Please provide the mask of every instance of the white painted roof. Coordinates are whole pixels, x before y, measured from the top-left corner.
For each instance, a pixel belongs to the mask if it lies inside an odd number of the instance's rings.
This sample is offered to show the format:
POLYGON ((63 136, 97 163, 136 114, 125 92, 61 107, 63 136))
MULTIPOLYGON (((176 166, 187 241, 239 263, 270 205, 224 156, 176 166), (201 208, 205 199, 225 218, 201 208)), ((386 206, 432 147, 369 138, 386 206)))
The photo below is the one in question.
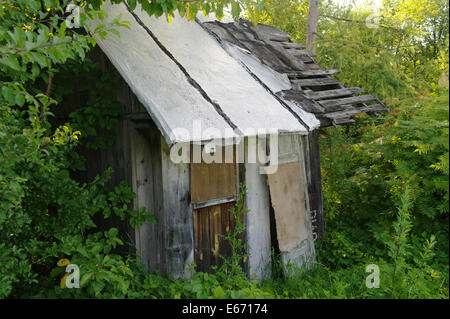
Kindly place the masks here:
POLYGON ((158 18, 150 17, 138 7, 131 14, 125 4, 113 5, 105 4, 104 8, 108 13, 108 20, 121 16, 121 20, 129 21, 130 29, 120 28, 120 37, 110 34, 105 40, 98 38, 98 44, 128 84, 134 93, 150 114, 169 144, 184 142, 207 140, 214 138, 231 138, 235 136, 254 135, 250 129, 270 131, 276 129, 283 133, 292 133, 307 134, 309 128, 316 128, 316 119, 305 114, 304 118, 275 96, 273 89, 282 89, 288 84, 275 74, 269 72, 267 68, 250 60, 248 68, 243 66, 243 55, 240 60, 229 53, 200 24, 177 17, 169 24, 164 17, 158 18), (202 136, 194 131, 200 124, 203 130, 209 129, 208 136, 202 136))

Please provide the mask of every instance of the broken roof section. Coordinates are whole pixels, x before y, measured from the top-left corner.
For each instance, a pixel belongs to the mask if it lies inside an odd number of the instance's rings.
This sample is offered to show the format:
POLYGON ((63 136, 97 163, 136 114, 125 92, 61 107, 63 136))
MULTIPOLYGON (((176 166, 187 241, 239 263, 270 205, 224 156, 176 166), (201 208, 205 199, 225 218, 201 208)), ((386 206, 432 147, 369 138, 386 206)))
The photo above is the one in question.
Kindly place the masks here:
POLYGON ((325 70, 315 63, 311 54, 302 44, 292 42, 289 34, 271 26, 259 24, 255 26, 250 21, 242 20, 238 23, 223 23, 216 21, 207 21, 201 24, 215 34, 231 54, 239 59, 251 68, 251 66, 247 61, 254 59, 277 73, 280 77, 284 76, 290 87, 273 87, 269 84, 270 80, 265 83, 272 87, 282 99, 292 107, 296 107, 313 114, 320 120, 321 126, 339 125, 354 122, 350 116, 365 112, 371 114, 389 110, 377 98, 369 94, 363 94, 363 90, 357 87, 347 88, 331 76, 339 70, 325 70))
MULTIPOLYGON (((287 103, 275 93, 279 90, 285 90, 290 88, 289 80, 276 78, 275 73, 266 66, 259 64, 260 72, 264 71, 267 78, 271 76, 274 83, 278 81, 283 84, 270 88, 238 60, 234 59, 208 31, 199 24, 177 17, 170 24, 164 19, 150 17, 138 7, 133 12, 124 4, 114 5, 104 4, 110 20, 120 15, 120 19, 129 21, 130 29, 120 29, 120 37, 110 36, 106 39, 98 39, 98 44, 125 80, 156 123, 169 145, 179 142, 187 142, 255 135, 258 129, 269 131, 276 129, 281 133, 292 133, 307 134, 309 130, 318 127, 318 121, 299 108, 287 103), (200 134, 195 128, 200 125, 203 131, 207 130, 207 135, 200 134)), ((255 64, 252 69, 259 68, 255 64)))

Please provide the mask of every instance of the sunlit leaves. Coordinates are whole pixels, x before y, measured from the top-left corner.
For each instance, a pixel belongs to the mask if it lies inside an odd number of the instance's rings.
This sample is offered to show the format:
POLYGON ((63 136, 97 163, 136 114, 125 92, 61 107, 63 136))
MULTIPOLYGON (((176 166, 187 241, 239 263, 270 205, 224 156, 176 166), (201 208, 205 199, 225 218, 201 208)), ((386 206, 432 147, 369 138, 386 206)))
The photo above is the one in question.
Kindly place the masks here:
POLYGON ((249 19, 255 23, 264 23, 272 25, 289 33, 295 41, 306 42, 306 30, 308 10, 308 0, 247 0, 244 2, 245 6, 244 15, 249 19))
POLYGON ((137 4, 136 0, 127 0, 128 5, 131 10, 134 10, 136 8, 136 4, 137 4))

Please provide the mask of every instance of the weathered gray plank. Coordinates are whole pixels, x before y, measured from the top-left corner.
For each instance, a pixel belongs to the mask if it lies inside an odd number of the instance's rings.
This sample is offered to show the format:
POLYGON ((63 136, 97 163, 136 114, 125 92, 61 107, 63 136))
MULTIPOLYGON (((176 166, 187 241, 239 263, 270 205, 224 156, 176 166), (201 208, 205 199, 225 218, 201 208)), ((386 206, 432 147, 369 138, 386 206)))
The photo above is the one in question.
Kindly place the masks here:
POLYGON ((304 71, 314 71, 321 70, 320 66, 317 64, 313 62, 309 62, 304 64, 304 71))
POLYGON ((166 258, 167 273, 171 274, 176 278, 190 276, 187 269, 194 260, 194 236, 193 232, 194 226, 192 205, 190 203, 190 165, 187 163, 174 164, 170 158, 170 150, 163 137, 160 135, 161 141, 162 184, 164 209, 164 242, 166 258))
POLYGON ((294 58, 298 59, 304 62, 306 64, 304 65, 311 64, 315 64, 313 58, 310 56, 309 55, 297 54, 298 51, 297 51, 292 54, 294 58))
POLYGON ((264 41, 251 39, 243 38, 242 39, 238 39, 242 42, 250 43, 254 45, 257 44, 255 45, 260 45, 264 46, 267 44, 264 41))
POLYGON ((308 98, 311 98, 315 100, 319 100, 328 98, 332 98, 348 96, 355 94, 359 94, 365 91, 357 87, 353 88, 337 89, 333 90, 319 91, 306 91, 305 94, 308 98))
POLYGON ((312 76, 322 76, 335 74, 340 72, 340 71, 336 69, 332 69, 326 70, 318 69, 316 70, 308 70, 292 72, 287 73, 288 77, 293 79, 298 78, 312 76))
POLYGON ((292 102, 297 105, 301 108, 308 112, 313 113, 324 113, 325 111, 326 110, 313 100, 306 97, 300 92, 293 90, 287 90, 276 93, 282 98, 292 102))
MULTIPOLYGON (((296 50, 292 49, 289 51, 292 51, 292 55, 294 58, 299 59, 305 63, 310 63, 316 65, 313 59, 315 56, 313 53, 307 50, 296 50)), ((317 67, 319 67, 318 64, 317 67)))
POLYGON ((315 54, 308 50, 296 50, 295 55, 302 56, 306 56, 313 57, 317 56, 315 54))
POLYGON ((239 45, 238 41, 236 39, 228 29, 226 24, 222 24, 218 21, 208 21, 210 22, 205 22, 201 24, 211 31, 221 38, 221 39, 237 45, 239 45))
POLYGON ((300 43, 290 42, 286 42, 282 43, 282 45, 285 49, 289 49, 302 50, 306 48, 306 46, 300 43))
POLYGON ((340 118, 338 119, 334 119, 332 122, 334 126, 353 123, 356 121, 354 119, 348 118, 340 118))
POLYGON ((341 83, 335 79, 331 77, 327 77, 327 78, 303 79, 296 79, 291 81, 294 88, 301 91, 302 87, 309 87, 334 85, 338 85, 341 83))
MULTIPOLYGON (((270 218, 270 203, 268 190, 266 176, 260 173, 260 163, 251 163, 247 162, 241 165, 245 167, 244 178, 240 182, 245 182, 248 188, 248 192, 246 198, 246 203, 249 210, 247 217, 247 237, 249 248, 249 255, 248 259, 249 271, 249 277, 252 278, 256 275, 258 279, 268 279, 271 275, 271 241, 270 218)), ((245 143, 245 152, 248 157, 249 149, 249 141, 254 138, 246 138, 245 143)), ((240 172, 244 171, 240 168, 240 172)))
POLYGON ((370 95, 365 95, 346 98, 328 100, 320 101, 319 102, 323 107, 327 108, 345 105, 350 105, 373 101, 377 100, 375 96, 368 94, 370 95))
POLYGON ((307 140, 303 143, 305 152, 304 151, 308 185, 309 203, 311 214, 311 221, 314 241, 322 237, 324 233, 323 202, 321 172, 320 157, 319 134, 318 130, 313 130, 308 136, 303 139, 307 140))
POLYGON ((366 106, 358 108, 353 107, 345 109, 345 110, 333 112, 325 114, 324 115, 324 116, 333 120, 336 120, 346 118, 353 115, 362 113, 367 112, 387 111, 387 109, 384 105, 380 104, 376 104, 374 105, 366 106))
POLYGON ((286 42, 291 40, 291 36, 287 33, 272 26, 262 24, 258 24, 255 28, 251 24, 250 26, 251 22, 247 22, 246 26, 251 28, 255 30, 260 38, 265 40, 277 42, 286 42))
POLYGON ((156 129, 147 128, 131 131, 133 171, 133 189, 137 196, 135 200, 135 209, 139 209, 144 206, 154 214, 157 224, 146 223, 136 229, 136 243, 138 252, 142 258, 142 262, 150 273, 158 270, 163 274, 167 273, 165 266, 165 244, 163 240, 164 230, 163 191, 161 187, 162 182, 161 167, 161 154, 159 142, 160 134, 156 129))
POLYGON ((295 57, 293 53, 297 50, 288 50, 284 48, 282 43, 278 42, 270 41, 270 47, 275 48, 275 52, 280 58, 284 63, 290 66, 290 70, 296 70, 300 71, 305 69, 305 66, 302 60, 295 57))

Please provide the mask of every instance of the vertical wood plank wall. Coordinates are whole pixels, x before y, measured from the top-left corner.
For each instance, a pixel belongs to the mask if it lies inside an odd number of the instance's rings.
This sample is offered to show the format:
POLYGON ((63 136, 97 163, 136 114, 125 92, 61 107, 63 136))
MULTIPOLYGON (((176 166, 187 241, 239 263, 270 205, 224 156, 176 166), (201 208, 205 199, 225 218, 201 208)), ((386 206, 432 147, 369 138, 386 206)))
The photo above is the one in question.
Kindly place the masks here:
POLYGON ((160 135, 161 144, 162 184, 164 213, 164 236, 166 260, 166 273, 171 274, 176 278, 190 276, 188 269, 194 260, 194 256, 193 211, 190 202, 190 164, 186 163, 174 164, 170 158, 170 150, 162 135, 160 135))
POLYGON ((163 232, 164 228, 163 204, 162 184, 161 163, 161 153, 159 131, 155 128, 141 128, 139 129, 134 129, 130 132, 132 144, 133 189, 137 196, 134 205, 136 210, 145 207, 153 213, 157 223, 155 224, 146 223, 140 227, 136 228, 136 248, 142 259, 142 262, 150 272, 161 269, 165 263, 163 232))
MULTIPOLYGON (((124 181, 131 186, 131 170, 130 147, 128 132, 130 124, 127 120, 121 120, 113 127, 112 131, 117 137, 112 146, 105 150, 80 149, 80 155, 86 159, 85 165, 87 169, 77 172, 75 178, 81 182, 90 182, 98 175, 103 174, 110 166, 114 171, 109 181, 105 184, 105 188, 111 189, 124 181)), ((94 219, 99 231, 107 230, 113 227, 119 229, 119 236, 126 244, 116 248, 116 253, 127 254, 134 254, 134 231, 127 220, 122 221, 119 217, 112 215, 106 220, 102 216, 97 214, 94 219)))
MULTIPOLYGON (((120 103, 123 108, 125 116, 119 119, 110 132, 107 132, 98 125, 94 124, 98 137, 108 134, 115 134, 116 138, 112 145, 107 149, 80 149, 80 154, 86 158, 85 166, 87 170, 76 172, 74 177, 81 182, 90 182, 98 175, 103 174, 109 167, 113 168, 114 172, 105 187, 110 188, 117 186, 124 181, 131 187, 132 184, 131 146, 129 133, 133 126, 133 122, 127 119, 127 115, 132 113, 141 114, 146 111, 143 107, 137 100, 123 79, 117 76, 117 88, 115 91, 115 98, 120 103)), ((129 224, 128 220, 121 221, 119 217, 112 216, 105 221, 100 215, 94 218, 99 230, 106 230, 112 227, 118 228, 120 237, 127 245, 119 246, 116 252, 124 254, 135 254, 134 246, 135 242, 134 230, 129 224)), ((68 97, 67 103, 57 108, 56 116, 59 121, 66 121, 69 114, 73 111, 86 103, 85 99, 78 90, 77 81, 82 81, 82 79, 75 79, 75 89, 71 97, 68 97)), ((89 53, 90 58, 94 61, 100 63, 103 72, 108 73, 117 73, 105 55, 97 48, 89 53)))
MULTIPOLYGON (((135 205, 136 210, 144 206, 153 212, 157 221, 156 225, 146 224, 132 232, 136 241, 137 252, 141 254, 144 263, 149 271, 159 270, 162 275, 172 274, 176 277, 186 277, 190 275, 187 270, 189 265, 193 262, 193 214, 189 199, 189 164, 174 164, 170 159, 170 150, 161 134, 152 121, 144 107, 138 100, 126 82, 118 75, 116 98, 121 103, 124 113, 122 121, 124 126, 123 131, 118 131, 117 134, 127 140, 122 150, 127 158, 120 166, 127 167, 121 176, 126 178, 137 194, 135 205)), ((104 54, 100 52, 94 52, 96 58, 101 64, 105 72, 117 72, 104 54)))
POLYGON ((193 213, 189 198, 190 179, 189 174, 189 164, 174 164, 170 159, 170 149, 156 127, 138 128, 132 133, 133 167, 133 187, 137 195, 135 202, 135 210, 145 206, 155 215, 156 224, 147 223, 136 229, 136 237, 137 249, 142 258, 144 264, 151 273, 158 270, 160 274, 165 275, 171 274, 176 278, 190 276, 188 269, 193 261, 194 238, 193 229, 193 213))

